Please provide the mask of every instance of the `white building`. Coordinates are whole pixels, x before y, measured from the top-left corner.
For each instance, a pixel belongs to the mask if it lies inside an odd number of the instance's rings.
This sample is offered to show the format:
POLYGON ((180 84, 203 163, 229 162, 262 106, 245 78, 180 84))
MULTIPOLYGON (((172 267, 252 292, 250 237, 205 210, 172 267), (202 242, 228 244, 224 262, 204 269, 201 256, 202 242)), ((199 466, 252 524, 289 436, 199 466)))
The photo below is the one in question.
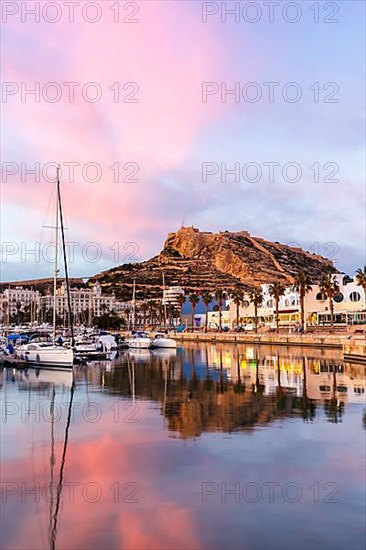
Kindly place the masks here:
MULTIPOLYGON (((76 323, 79 319, 81 322, 90 321, 94 317, 100 316, 104 313, 113 312, 116 302, 115 294, 107 295, 103 295, 101 287, 98 282, 91 289, 85 288, 70 288, 70 294, 71 306, 76 323), (82 313, 87 319, 81 319, 82 313)), ((56 300, 56 312, 58 316, 62 317, 67 315, 68 307, 68 302, 66 284, 64 283, 57 289, 56 300)), ((41 304, 44 311, 49 311, 53 309, 54 296, 50 293, 41 297, 41 304)))
POLYGON ((163 305, 172 305, 178 308, 180 307, 179 301, 179 296, 183 295, 185 294, 183 289, 179 286, 175 286, 167 288, 163 292, 163 299, 162 301, 163 305))
MULTIPOLYGON (((335 274, 334 276, 339 286, 339 292, 335 294, 333 301, 334 307, 334 324, 360 324, 366 322, 366 299, 364 290, 357 283, 355 279, 351 281, 343 274, 335 274)), ((321 293, 318 285, 314 285, 311 291, 306 294, 304 304, 306 325, 330 324, 330 310, 329 299, 321 293)), ((284 326, 295 325, 301 322, 300 295, 289 286, 279 301, 279 324, 284 326)), ((262 284, 263 298, 262 306, 258 308, 258 317, 261 324, 274 325, 275 321, 275 302, 269 293, 270 284, 262 284)), ((251 324, 254 319, 254 307, 249 298, 249 294, 246 294, 242 304, 239 308, 239 322, 243 324, 251 324)), ((232 327, 236 322, 236 304, 230 303, 230 318, 232 327)))
POLYGON ((36 313, 39 309, 40 305, 40 292, 34 290, 19 286, 15 287, 11 287, 4 290, 1 294, 1 309, 0 314, 3 322, 7 321, 9 317, 15 316, 20 312, 24 312, 28 310, 32 318, 35 319, 36 313))

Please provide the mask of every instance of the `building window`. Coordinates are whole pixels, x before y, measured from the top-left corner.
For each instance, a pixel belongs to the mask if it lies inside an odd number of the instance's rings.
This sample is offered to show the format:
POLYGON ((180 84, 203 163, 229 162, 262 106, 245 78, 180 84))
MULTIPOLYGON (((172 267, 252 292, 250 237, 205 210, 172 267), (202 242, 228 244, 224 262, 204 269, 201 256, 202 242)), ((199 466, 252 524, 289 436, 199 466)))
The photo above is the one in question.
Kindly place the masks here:
POLYGON ((323 301, 327 299, 327 295, 324 293, 319 292, 316 296, 316 300, 321 301, 323 301))
POLYGON ((351 302, 357 302, 361 300, 361 296, 360 293, 356 292, 352 292, 349 297, 351 302))
POLYGON ((333 298, 335 302, 340 303, 343 301, 344 297, 342 293, 341 292, 337 292, 335 293, 333 298))
POLYGON ((285 305, 287 308, 290 304, 288 299, 286 299, 285 301, 285 305))
POLYGON ((268 300, 266 305, 267 305, 268 308, 272 308, 273 306, 273 300, 271 299, 269 300, 268 300))
POLYGON ((248 300, 244 300, 243 303, 243 307, 245 308, 249 307, 249 302, 248 300))

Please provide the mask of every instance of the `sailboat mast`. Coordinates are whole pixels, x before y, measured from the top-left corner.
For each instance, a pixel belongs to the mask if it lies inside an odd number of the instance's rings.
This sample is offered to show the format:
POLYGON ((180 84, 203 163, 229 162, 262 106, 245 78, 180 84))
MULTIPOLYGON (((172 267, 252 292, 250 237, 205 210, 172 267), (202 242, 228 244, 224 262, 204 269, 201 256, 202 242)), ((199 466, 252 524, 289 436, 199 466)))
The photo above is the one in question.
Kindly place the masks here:
POLYGON ((133 331, 135 328, 135 318, 136 312, 135 301, 136 283, 136 279, 134 279, 133 282, 133 304, 132 319, 132 323, 133 331))
POLYGON ((55 251, 54 270, 53 293, 53 341, 55 344, 56 338, 56 302, 57 286, 58 264, 58 238, 59 210, 58 197, 59 173, 60 168, 58 165, 57 170, 57 179, 55 195, 55 251))
POLYGON ((63 254, 65 275, 65 279, 67 292, 68 310, 69 325, 71 334, 71 344, 73 348, 75 342, 74 338, 73 317, 70 289, 68 271, 67 258, 65 238, 63 218, 63 213, 61 197, 60 186, 59 171, 60 167, 58 167, 57 176, 57 191, 59 211, 60 220, 60 224, 62 243, 63 254))
POLYGON ((165 330, 167 326, 167 312, 166 301, 164 297, 165 291, 165 275, 163 270, 162 274, 163 284, 163 298, 164 316, 164 326, 165 330))

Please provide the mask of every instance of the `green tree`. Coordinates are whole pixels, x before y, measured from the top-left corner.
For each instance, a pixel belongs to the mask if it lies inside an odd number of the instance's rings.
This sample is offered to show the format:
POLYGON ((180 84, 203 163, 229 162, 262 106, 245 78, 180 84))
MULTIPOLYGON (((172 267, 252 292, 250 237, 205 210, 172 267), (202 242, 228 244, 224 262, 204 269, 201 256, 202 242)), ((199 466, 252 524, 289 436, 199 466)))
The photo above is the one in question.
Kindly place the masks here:
POLYGON ((147 302, 143 302, 140 309, 141 309, 143 316, 143 327, 144 331, 146 327, 146 320, 147 314, 149 310, 149 306, 147 302))
POLYGON ((205 314, 205 331, 207 334, 208 326, 208 311, 210 303, 213 301, 213 297, 210 291, 206 290, 202 292, 202 301, 205 306, 206 310, 205 314))
POLYGON ((237 288, 231 293, 231 297, 233 301, 236 306, 236 326, 240 325, 239 324, 239 308, 243 301, 244 295, 244 293, 242 289, 237 288))
POLYGON ((191 318, 191 325, 193 331, 194 325, 194 318, 195 308, 199 302, 199 297, 196 293, 192 292, 189 296, 189 301, 191 305, 192 309, 191 318))
POLYGON ((319 284, 319 288, 321 292, 326 295, 329 301, 330 312, 331 332, 333 332, 334 320, 334 295, 340 290, 337 282, 333 275, 329 273, 323 277, 319 284))
POLYGON ((156 312, 156 304, 154 300, 149 300, 148 303, 148 307, 150 318, 150 322, 151 328, 153 328, 154 320, 156 312))
POLYGON ((305 327, 305 297, 307 293, 311 291, 312 287, 311 285, 311 281, 308 275, 305 272, 301 271, 295 275, 294 280, 293 289, 297 292, 299 292, 300 298, 301 320, 301 324, 303 331, 305 327))
POLYGON ((24 315, 24 311, 23 311, 21 302, 19 301, 17 301, 16 304, 16 310, 17 324, 21 324, 20 323, 24 315))
POLYGON ((276 316, 276 331, 278 334, 279 330, 279 303, 280 297, 284 295, 285 293, 285 287, 280 282, 276 282, 269 286, 269 292, 270 296, 274 298, 275 302, 276 316))
MULTIPOLYGON (((365 296, 365 311, 366 309, 366 266, 364 266, 362 270, 362 268, 358 268, 355 274, 356 275, 355 279, 358 286, 359 286, 363 289, 365 296)), ((366 329, 366 323, 365 325, 365 331, 366 329)))
POLYGON ((261 287, 259 286, 258 286, 254 288, 250 294, 249 299, 252 304, 253 302, 254 308, 255 329, 256 333, 258 330, 258 308, 262 305, 263 301, 263 292, 261 287))
POLYGON ((186 298, 185 294, 179 294, 176 299, 180 307, 180 323, 183 324, 183 307, 186 302, 186 298))
POLYGON ((221 333, 222 327, 222 308, 227 298, 227 294, 225 290, 223 289, 218 289, 215 293, 215 298, 218 303, 219 311, 219 329, 221 333))
POLYGON ((3 321, 6 326, 10 325, 9 324, 9 305, 8 301, 4 300, 2 304, 3 316, 3 321))
POLYGON ((356 281, 357 285, 361 286, 366 294, 366 266, 362 267, 364 268, 358 268, 355 274, 356 281))

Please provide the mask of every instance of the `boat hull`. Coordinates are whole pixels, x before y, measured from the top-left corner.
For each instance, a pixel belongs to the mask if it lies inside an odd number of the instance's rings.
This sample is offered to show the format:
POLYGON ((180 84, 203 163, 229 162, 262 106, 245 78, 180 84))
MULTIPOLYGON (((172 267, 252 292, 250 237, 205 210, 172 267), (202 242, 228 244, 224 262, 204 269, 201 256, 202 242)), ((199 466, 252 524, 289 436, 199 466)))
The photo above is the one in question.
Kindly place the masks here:
POLYGON ((176 341, 172 339, 168 338, 159 338, 157 339, 152 341, 151 347, 156 349, 161 348, 165 349, 169 348, 172 349, 176 349, 177 345, 176 341))
POLYGON ((46 348, 29 349, 25 348, 16 352, 17 358, 28 364, 34 364, 42 366, 65 368, 72 368, 74 360, 73 349, 64 348, 44 347, 46 348))
POLYGON ((133 338, 126 341, 126 342, 131 349, 149 349, 151 345, 151 340, 148 338, 133 338))

